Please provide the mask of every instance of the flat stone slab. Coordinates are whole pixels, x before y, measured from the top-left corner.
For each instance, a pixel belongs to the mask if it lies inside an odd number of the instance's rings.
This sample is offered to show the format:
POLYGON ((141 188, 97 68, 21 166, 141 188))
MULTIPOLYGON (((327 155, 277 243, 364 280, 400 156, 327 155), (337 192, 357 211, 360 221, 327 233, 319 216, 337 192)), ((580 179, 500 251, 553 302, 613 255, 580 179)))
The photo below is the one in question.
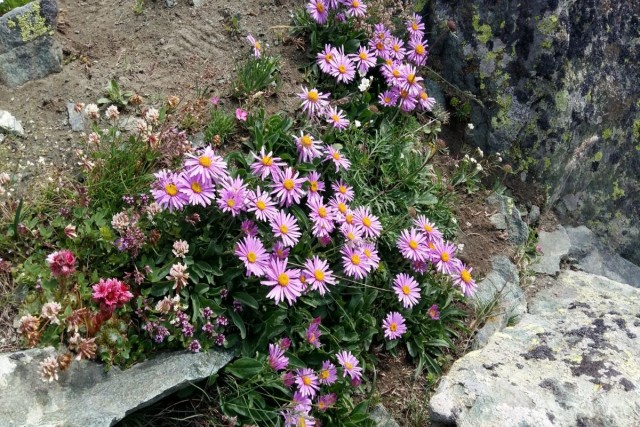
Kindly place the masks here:
POLYGON ((560 226, 557 230, 550 232, 542 231, 539 235, 539 245, 543 254, 535 263, 531 265, 531 270, 537 273, 543 274, 554 275, 560 271, 560 264, 563 258, 567 256, 571 245, 569 237, 564 227, 560 226))
POLYGON ((443 378, 430 402, 434 425, 483 426, 536 426, 603 426, 630 427, 640 425, 640 304, 640 290, 603 277, 577 271, 563 271, 554 281, 553 286, 539 292, 529 303, 529 311, 518 324, 495 334, 483 349, 469 353, 454 363, 449 373, 443 378))
POLYGON ((497 229, 506 231, 508 236, 508 241, 515 245, 522 245, 526 243, 529 231, 527 225, 522 219, 521 215, 514 202, 510 197, 495 193, 489 196, 486 201, 489 206, 497 210, 497 212, 489 218, 492 223, 497 229))
POLYGON ((183 352, 163 354, 123 371, 115 367, 105 373, 103 365, 89 361, 73 362, 68 372, 59 373, 59 382, 45 383, 39 377, 39 363, 47 357, 54 354, 54 348, 44 348, 4 354, 0 354, 0 425, 4 427, 22 426, 55 427, 89 426, 94 427, 111 426, 129 414, 149 405, 191 383, 208 378, 232 360, 232 353, 212 350, 205 353, 189 353, 183 352))
POLYGON ((20 122, 9 112, 4 110, 0 110, 0 133, 7 133, 14 134, 20 136, 24 136, 24 130, 20 122))

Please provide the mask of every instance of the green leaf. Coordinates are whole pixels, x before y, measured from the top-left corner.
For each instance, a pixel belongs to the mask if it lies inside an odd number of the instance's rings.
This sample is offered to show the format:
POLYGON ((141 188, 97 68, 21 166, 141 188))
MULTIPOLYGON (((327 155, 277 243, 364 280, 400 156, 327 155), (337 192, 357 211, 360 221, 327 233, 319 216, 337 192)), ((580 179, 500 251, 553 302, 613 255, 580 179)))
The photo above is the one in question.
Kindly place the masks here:
POLYGON ((258 309, 258 303, 255 298, 254 298, 250 295, 248 293, 242 292, 237 292, 233 294, 233 298, 238 301, 249 307, 256 309, 258 309))
POLYGON ((263 364, 255 359, 247 358, 240 358, 225 368, 227 372, 239 378, 244 379, 250 378, 257 375, 261 372, 263 368, 263 364))
POLYGON ((246 328, 244 323, 242 319, 237 312, 233 311, 229 311, 229 315, 236 326, 239 329, 241 338, 244 339, 246 338, 246 328))

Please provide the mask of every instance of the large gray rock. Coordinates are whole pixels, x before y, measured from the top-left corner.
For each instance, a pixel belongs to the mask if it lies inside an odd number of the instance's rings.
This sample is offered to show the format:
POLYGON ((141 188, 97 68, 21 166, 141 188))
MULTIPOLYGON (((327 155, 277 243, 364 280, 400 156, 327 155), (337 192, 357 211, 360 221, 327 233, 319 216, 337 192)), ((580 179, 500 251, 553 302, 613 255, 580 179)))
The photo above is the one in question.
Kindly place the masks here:
POLYGON ((512 198, 500 194, 494 193, 487 198, 487 204, 497 212, 489 218, 496 228, 507 232, 509 243, 520 246, 527 242, 529 229, 523 220, 519 211, 516 207, 512 198))
POLYGON ((378 404, 372 410, 369 415, 374 422, 376 427, 399 427, 398 423, 397 423, 382 404, 378 404))
POLYGON ((52 36, 55 26, 58 8, 55 0, 40 0, 15 9, 0 17, 0 83, 13 87, 21 85, 31 80, 42 78, 52 73, 62 71, 62 49, 52 36))
POLYGON ((232 359, 232 353, 212 350, 206 353, 178 353, 164 354, 123 371, 115 367, 105 374, 103 366, 93 362, 84 361, 72 363, 70 371, 59 374, 59 382, 45 383, 40 379, 38 365, 43 360, 54 353, 54 348, 45 348, 0 355, 0 423, 3 427, 22 426, 47 426, 66 427, 89 426, 93 427, 112 426, 126 415, 152 403, 191 383, 204 379, 218 371, 232 359))
POLYGON ((598 235, 603 236, 616 251, 634 263, 640 264, 640 210, 636 207, 640 196, 640 183, 637 172, 640 168, 640 77, 639 45, 640 35, 640 8, 637 0, 598 1, 552 0, 523 1, 519 0, 427 0, 423 11, 430 33, 430 65, 462 91, 469 91, 482 102, 469 101, 474 131, 467 134, 469 142, 488 152, 510 153, 509 158, 527 170, 527 177, 540 179, 549 189, 549 203, 555 208, 563 223, 586 224, 598 235), (456 32, 450 32, 447 20, 455 22, 456 32))
POLYGON ((478 285, 478 290, 472 300, 479 310, 490 310, 493 314, 486 321, 484 325, 476 334, 473 344, 474 349, 482 348, 486 345, 493 334, 503 329, 508 323, 517 321, 526 313, 527 305, 524 293, 520 287, 520 278, 516 267, 506 256, 497 256, 492 259, 492 270, 478 285))
POLYGON ((487 346, 480 350, 471 352, 455 362, 448 374, 443 378, 430 402, 433 422, 446 425, 496 427, 588 426, 597 427, 603 426, 630 427, 640 425, 640 343, 637 336, 640 332, 640 290, 602 277, 581 272, 563 271, 555 281, 554 285, 538 293, 529 304, 529 311, 518 324, 494 335, 487 346))
POLYGON ((13 134, 20 136, 24 136, 24 130, 20 122, 10 113, 8 111, 0 110, 0 133, 4 133, 13 134))
POLYGON ((550 232, 543 231, 539 233, 538 246, 541 248, 542 254, 535 263, 530 266, 534 272, 543 274, 554 275, 560 271, 560 262, 568 255, 571 243, 568 235, 564 227, 560 226, 557 230, 550 232))

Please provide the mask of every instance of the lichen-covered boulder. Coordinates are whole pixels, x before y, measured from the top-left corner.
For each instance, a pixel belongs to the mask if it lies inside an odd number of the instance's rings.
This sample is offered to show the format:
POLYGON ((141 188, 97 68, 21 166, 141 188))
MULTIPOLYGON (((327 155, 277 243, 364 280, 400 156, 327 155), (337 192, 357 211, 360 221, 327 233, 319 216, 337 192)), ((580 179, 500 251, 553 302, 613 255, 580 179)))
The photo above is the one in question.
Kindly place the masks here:
POLYGON ((640 234, 640 213, 637 202, 640 198, 640 84, 640 4, 634 0, 605 1, 541 0, 537 1, 427 0, 423 13, 431 30, 430 62, 445 78, 463 91, 471 91, 482 103, 470 101, 470 117, 475 129, 467 131, 469 140, 485 150, 506 153, 527 171, 528 178, 539 177, 550 187, 550 201, 566 223, 586 224, 629 260, 640 264, 640 245, 636 244, 640 234))
POLYGON ((12 10, 7 14, 0 16, 0 83, 12 87, 18 86, 32 80, 44 77, 52 73, 62 71, 62 49, 53 37, 58 10, 56 0, 40 0, 12 10))

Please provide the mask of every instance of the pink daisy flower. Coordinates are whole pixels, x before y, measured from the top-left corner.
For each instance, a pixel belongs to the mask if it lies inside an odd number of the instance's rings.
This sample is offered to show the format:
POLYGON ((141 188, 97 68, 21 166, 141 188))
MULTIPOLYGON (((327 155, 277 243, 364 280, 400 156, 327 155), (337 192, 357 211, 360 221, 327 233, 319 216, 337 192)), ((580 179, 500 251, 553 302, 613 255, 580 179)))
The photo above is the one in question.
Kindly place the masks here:
POLYGON ((418 96, 418 101, 421 108, 427 111, 431 111, 434 106, 435 106, 436 102, 435 98, 431 98, 424 89, 425 88, 421 88, 421 89, 418 96))
POLYGON ((458 262, 457 267, 454 271, 452 275, 453 281, 455 286, 460 286, 463 293, 466 297, 472 296, 476 292, 477 286, 474 279, 472 278, 471 273, 473 269, 466 266, 463 262, 458 262))
POLYGON ((268 362, 270 366, 273 370, 278 371, 283 370, 287 368, 289 363, 289 359, 284 355, 285 350, 276 344, 269 344, 269 351, 268 362))
POLYGON ((320 93, 316 88, 310 89, 305 88, 307 87, 302 87, 302 93, 299 93, 298 96, 302 101, 302 108, 309 116, 313 116, 324 111, 324 110, 329 104, 328 97, 329 99, 330 94, 326 94, 320 93))
POLYGON ((359 361, 355 358, 351 352, 344 350, 336 354, 337 359, 339 363, 343 368, 343 377, 349 375, 351 379, 360 379, 361 377, 362 368, 359 366, 359 361))
POLYGON ((241 222, 241 231, 242 231, 244 235, 253 237, 257 236, 258 232, 258 228, 256 224, 252 220, 248 219, 245 220, 241 222))
POLYGON ((410 64, 406 64, 402 69, 402 73, 400 81, 400 88, 405 91, 406 91, 412 96, 418 96, 422 88, 420 83, 424 78, 417 76, 416 68, 410 64))
POLYGON ((303 196, 305 195, 305 191, 302 189, 302 185, 307 179, 303 177, 299 177, 299 173, 289 166, 284 171, 280 171, 277 175, 273 176, 274 181, 272 193, 274 196, 278 197, 280 206, 284 206, 289 207, 294 203, 298 204, 303 196))
POLYGON ((275 237, 281 239, 284 245, 284 246, 291 247, 295 246, 301 236, 300 229, 294 216, 290 214, 279 211, 270 221, 271 227, 275 237))
POLYGON ((258 156, 252 152, 252 155, 255 160, 250 166, 251 171, 255 176, 259 176, 263 180, 270 176, 276 176, 279 172, 281 167, 286 166, 286 163, 282 161, 282 159, 278 157, 273 157, 273 152, 265 153, 265 149, 263 145, 258 156))
POLYGON ((404 42, 399 38, 393 37, 390 42, 390 46, 389 51, 392 58, 399 61, 403 60, 406 54, 406 50, 404 47, 404 42))
POLYGON ((318 291, 323 296, 328 290, 327 285, 336 285, 336 280, 332 272, 329 268, 327 261, 317 256, 306 260, 303 272, 307 278, 312 290, 318 291))
POLYGON ((318 172, 314 171, 308 174, 307 179, 308 184, 307 195, 308 199, 316 198, 321 197, 320 192, 323 192, 325 188, 324 182, 320 180, 320 175, 318 172))
POLYGON ((190 176, 186 173, 181 174, 178 184, 179 191, 187 196, 190 204, 195 205, 208 206, 215 198, 214 190, 212 186, 211 182, 208 178, 203 179, 200 175, 190 176))
POLYGON ((421 36, 410 39, 409 44, 408 59, 416 65, 419 66, 424 65, 427 59, 428 53, 428 46, 426 42, 422 40, 421 36))
POLYGON ((180 180, 179 176, 176 174, 167 170, 162 170, 154 174, 156 178, 151 191, 155 201, 165 209, 169 209, 170 212, 182 209, 189 200, 188 196, 179 190, 180 180))
POLYGON ((298 153, 298 162, 312 162, 316 158, 322 157, 321 142, 314 139, 311 135, 301 132, 300 137, 294 137, 298 153))
POLYGON ((355 244, 359 244, 362 240, 362 229, 353 224, 345 223, 341 224, 340 230, 347 242, 355 244))
POLYGON ((318 397, 317 403, 316 405, 319 411, 323 412, 333 407, 337 401, 337 397, 335 393, 329 393, 331 394, 322 395, 318 397))
POLYGON ((348 202, 354 200, 354 194, 353 187, 347 185, 341 180, 336 181, 338 182, 333 183, 331 187, 334 191, 337 198, 344 201, 348 202))
POLYGON ((417 97, 404 90, 400 90, 399 95, 399 103, 398 105, 401 110, 407 112, 411 111, 415 109, 417 104, 417 97))
POLYGON ((391 37, 391 32, 387 29, 383 23, 378 23, 374 25, 374 27, 373 34, 371 38, 371 41, 385 40, 391 37))
POLYGON ((261 281, 262 285, 272 287, 271 291, 267 294, 267 298, 274 299, 276 304, 278 304, 286 299, 288 304, 292 305, 302 293, 302 286, 298 279, 300 270, 296 269, 287 270, 287 259, 282 260, 275 258, 271 258, 269 267, 265 270, 267 278, 261 281))
POLYGON ((427 313, 433 321, 434 320, 439 320, 440 316, 440 312, 437 304, 433 304, 428 310, 427 313))
POLYGON ((360 248, 351 247, 351 245, 345 245, 341 250, 344 270, 345 274, 358 280, 365 278, 368 273, 368 265, 365 257, 360 248))
POLYGON ((247 197, 247 209, 249 212, 253 212, 257 219, 261 221, 266 221, 274 217, 278 212, 273 201, 268 192, 264 191, 258 186, 255 191, 249 191, 247 197))
POLYGON ((318 375, 320 384, 325 385, 330 385, 336 382, 337 378, 337 367, 328 360, 323 362, 323 363, 318 375))
MULTIPOLYGON (((311 411, 312 407, 312 401, 310 397, 303 395, 299 390, 294 393, 291 405, 296 413, 295 416, 297 417, 303 415, 301 414, 306 414, 311 411)), ((293 426, 298 427, 297 421, 290 425, 293 426)), ((295 383, 295 376, 294 381, 295 383)))
POLYGON ((359 72, 363 75, 367 73, 370 68, 376 66, 376 55, 375 51, 371 51, 365 46, 360 46, 360 47, 357 53, 348 55, 348 57, 354 61, 358 68, 359 72))
POLYGON ((387 90, 379 94, 379 99, 380 105, 387 107, 391 107, 396 105, 398 98, 399 95, 397 91, 393 90, 387 90))
POLYGON ((253 35, 249 34, 246 38, 246 39, 253 48, 254 50, 254 57, 256 58, 260 58, 261 56, 261 45, 259 41, 255 39, 253 35))
POLYGON ((336 107, 330 107, 325 111, 326 118, 326 122, 331 125, 335 129, 340 131, 345 129, 349 126, 349 121, 346 117, 344 111, 340 110, 336 107))
POLYGON ((236 216, 245 210, 246 197, 247 193, 246 188, 240 177, 235 180, 227 180, 222 184, 222 188, 218 190, 219 196, 218 194, 217 205, 223 212, 231 213, 232 216, 236 216))
POLYGON ((357 207, 354 212, 354 222, 356 226, 362 229, 365 237, 371 238, 375 238, 379 237, 382 230, 382 226, 377 216, 371 214, 369 207, 357 207))
POLYGON ((380 58, 384 59, 388 58, 390 53, 389 48, 390 40, 387 36, 383 38, 372 38, 369 43, 369 47, 373 49, 375 54, 380 58))
POLYGON ((299 391, 303 396, 307 396, 314 397, 319 389, 317 376, 313 370, 309 368, 305 368, 303 369, 297 369, 296 371, 297 375, 295 380, 299 391))
MULTIPOLYGON (((399 88, 401 82, 402 74, 403 64, 399 62, 392 62, 390 63, 386 63, 381 67, 381 71, 387 83, 392 86, 399 88)), ((394 90, 392 89, 397 95, 399 92, 398 90, 394 90)))
POLYGON ((347 203, 336 197, 332 197, 329 204, 334 210, 335 213, 336 211, 336 216, 342 216, 343 218, 347 215, 349 211, 349 207, 347 203))
POLYGON ((264 276, 266 268, 268 268, 270 257, 266 251, 261 241, 257 237, 246 236, 244 239, 236 244, 235 253, 244 263, 247 270, 247 276, 254 275, 259 277, 264 276))
POLYGON ((427 259, 428 255, 428 249, 426 237, 414 228, 410 230, 405 229, 401 231, 401 234, 397 242, 397 246, 400 250, 401 254, 407 259, 414 261, 423 261, 427 259))
POLYGON ((306 9, 314 21, 321 25, 323 25, 327 22, 328 10, 327 6, 323 0, 311 0, 307 5, 306 9))
POLYGON ((331 74, 332 68, 331 61, 333 60, 338 51, 333 47, 329 44, 325 44, 324 50, 318 53, 316 57, 316 62, 323 73, 331 74))
POLYGON ((227 169, 227 165, 221 156, 217 155, 210 146, 207 146, 197 154, 186 154, 186 158, 184 164, 187 175, 192 176, 190 177, 199 176, 203 180, 225 180, 228 176, 227 169))
POLYGON ((378 268, 380 260, 380 258, 376 248, 375 243, 367 242, 362 245, 362 251, 367 261, 370 270, 374 270, 378 268))
POLYGON ((394 290, 398 297, 399 301, 403 304, 404 308, 412 308, 420 299, 420 289, 418 283, 410 276, 403 273, 398 273, 394 279, 394 290))
POLYGON ((422 23, 422 19, 419 15, 414 13, 406 22, 406 27, 409 34, 411 38, 417 37, 421 39, 424 35, 425 27, 424 23, 422 23))
POLYGON ((405 324, 405 320, 401 314, 397 312, 390 312, 383 321, 384 335, 387 339, 394 340, 399 338, 406 332, 407 328, 405 324))
POLYGON ((347 7, 346 13, 348 16, 361 18, 365 16, 367 7, 361 0, 341 0, 342 4, 347 7))
POLYGON ((289 255, 290 249, 285 246, 282 242, 278 241, 277 240, 272 247, 272 257, 275 258, 282 260, 286 259, 289 255))
POLYGON ((414 224, 426 235, 428 241, 432 241, 433 242, 441 240, 443 236, 441 231, 437 227, 436 225, 429 220, 426 216, 422 215, 418 215, 414 220, 414 224))
POLYGON ((320 337, 322 333, 319 327, 320 323, 320 317, 316 317, 311 323, 305 332, 305 338, 307 342, 316 348, 321 348, 320 337))
POLYGON ((336 171, 339 172, 340 168, 341 167, 347 170, 350 168, 351 164, 349 160, 342 156, 339 150, 334 148, 331 146, 327 146, 327 154, 324 160, 329 160, 333 162, 336 167, 336 171))
POLYGON ((434 257, 435 264, 436 270, 442 273, 451 275, 455 270, 458 262, 455 258, 456 250, 456 246, 449 242, 439 241, 435 242, 435 246, 434 253, 438 258, 434 257))
POLYGON ((354 64, 348 56, 343 54, 340 50, 335 53, 333 58, 331 62, 331 69, 330 74, 335 77, 338 83, 342 82, 346 84, 350 82, 354 79, 355 75, 355 68, 354 64))
POLYGON ((332 232, 335 228, 334 219, 335 215, 332 208, 326 206, 321 197, 309 199, 307 204, 310 210, 309 216, 314 224, 313 225, 313 234, 316 236, 326 235, 332 232))
MULTIPOLYGON (((336 222, 342 225, 345 224, 356 226, 356 225, 354 221, 354 215, 353 211, 349 208, 344 215, 340 214, 341 215, 336 215, 336 222)), ((362 234, 362 230, 360 230, 359 234, 361 235, 362 234)), ((338 197, 333 197, 336 198, 338 197)))
POLYGON ((412 261, 411 264, 411 269, 416 272, 420 274, 423 274, 427 272, 428 268, 428 264, 424 261, 412 261))

